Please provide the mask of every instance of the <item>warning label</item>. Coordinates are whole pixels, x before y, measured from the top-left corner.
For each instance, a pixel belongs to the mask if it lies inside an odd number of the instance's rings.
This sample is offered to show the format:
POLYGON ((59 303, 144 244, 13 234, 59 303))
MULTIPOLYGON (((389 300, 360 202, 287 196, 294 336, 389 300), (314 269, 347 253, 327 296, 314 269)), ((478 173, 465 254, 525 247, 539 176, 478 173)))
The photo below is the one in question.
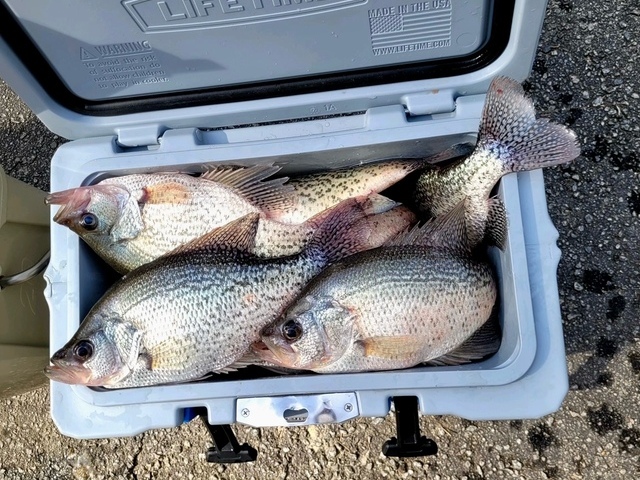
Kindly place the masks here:
POLYGON ((103 45, 85 46, 80 48, 80 59, 92 81, 96 84, 99 89, 121 89, 127 87, 155 83, 164 83, 169 81, 161 64, 148 41, 140 41, 103 45))

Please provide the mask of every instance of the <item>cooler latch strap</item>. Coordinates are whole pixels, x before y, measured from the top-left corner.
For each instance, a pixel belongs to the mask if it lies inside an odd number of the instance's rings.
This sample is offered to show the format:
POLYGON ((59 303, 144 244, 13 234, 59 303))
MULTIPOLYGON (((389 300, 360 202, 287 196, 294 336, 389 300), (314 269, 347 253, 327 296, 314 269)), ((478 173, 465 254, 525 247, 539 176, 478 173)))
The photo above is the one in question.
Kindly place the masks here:
POLYGON ((431 115, 439 113, 449 113, 455 111, 455 102, 452 90, 432 90, 404 95, 401 100, 407 111, 410 116, 431 115))
POLYGON ((160 125, 142 125, 138 126, 116 129, 117 137, 117 144, 121 147, 125 148, 151 146, 160 144, 160 138, 166 129, 166 128, 160 125))

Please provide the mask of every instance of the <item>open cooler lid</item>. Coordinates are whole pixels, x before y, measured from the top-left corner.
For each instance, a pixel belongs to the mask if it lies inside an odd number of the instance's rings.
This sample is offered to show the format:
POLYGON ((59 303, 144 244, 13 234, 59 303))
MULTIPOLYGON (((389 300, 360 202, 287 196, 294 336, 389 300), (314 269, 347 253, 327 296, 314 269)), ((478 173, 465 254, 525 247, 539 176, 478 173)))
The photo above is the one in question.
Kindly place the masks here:
POLYGON ((145 138, 158 138, 166 128, 227 126, 357 112, 378 106, 403 104, 411 116, 453 111, 457 95, 485 93, 491 78, 501 73, 522 81, 528 75, 534 56, 547 0, 437 0, 417 1, 395 0, 123 0, 117 3, 79 0, 0 0, 0 74, 52 131, 69 139, 110 135, 126 137, 126 144, 145 144, 145 138))

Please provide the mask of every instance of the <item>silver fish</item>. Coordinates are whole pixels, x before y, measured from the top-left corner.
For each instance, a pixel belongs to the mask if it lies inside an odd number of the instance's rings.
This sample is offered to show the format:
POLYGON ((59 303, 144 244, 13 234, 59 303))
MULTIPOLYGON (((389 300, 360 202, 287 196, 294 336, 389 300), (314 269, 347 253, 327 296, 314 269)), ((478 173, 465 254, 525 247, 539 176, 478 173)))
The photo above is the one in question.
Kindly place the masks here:
MULTIPOLYGON (((260 166, 241 168, 219 166, 198 177, 177 173, 137 174, 111 178, 97 184, 49 194, 47 203, 62 205, 53 220, 68 227, 79 235, 114 269, 124 274, 169 252, 220 226, 249 213, 261 213, 255 244, 255 254, 267 257, 276 257, 296 254, 302 249, 322 217, 334 203, 318 197, 315 208, 310 209, 308 196, 302 201, 307 207, 298 205, 296 191, 290 186, 282 184, 288 179, 263 180, 278 171, 280 167, 260 166), (295 216, 304 223, 297 224, 288 223, 295 216), (314 216, 307 218, 312 209, 314 216)), ((369 215, 386 212, 399 204, 379 195, 372 195, 366 208, 369 215)), ((388 221, 381 223, 376 237, 371 237, 370 249, 376 247, 397 233, 398 222, 392 227, 388 221)), ((370 182, 360 190, 369 193, 370 182)))
POLYGON ((292 189, 284 185, 286 178, 264 181, 281 168, 267 165, 242 168, 224 166, 214 167, 199 177, 178 173, 136 174, 106 179, 97 184, 53 193, 48 196, 47 203, 62 205, 53 220, 68 227, 79 235, 108 263, 120 273, 126 273, 216 228, 248 214, 261 213, 266 221, 276 221, 283 212, 292 207, 292 189))
POLYGON ((115 284, 92 308, 71 340, 53 356, 45 372, 51 379, 67 383, 119 388, 182 382, 200 378, 213 371, 225 371, 245 365, 241 358, 249 351, 251 343, 259 339, 261 329, 276 318, 311 278, 331 262, 361 250, 369 234, 368 224, 360 222, 365 213, 361 206, 362 200, 350 199, 335 207, 314 232, 304 251, 298 255, 274 259, 264 259, 251 254, 259 219, 258 213, 247 215, 133 271, 115 284))
POLYGON ((522 86, 514 80, 504 77, 497 77, 491 83, 483 109, 477 144, 472 154, 463 160, 446 167, 425 170, 418 180, 415 193, 416 203, 420 210, 434 217, 446 214, 465 198, 467 202, 466 212, 470 244, 475 245, 487 234, 493 243, 502 246, 504 239, 486 227, 495 222, 504 224, 504 207, 498 199, 489 198, 492 189, 502 176, 511 173, 567 163, 579 156, 580 152, 575 133, 563 126, 552 123, 544 119, 536 119, 532 101, 525 96, 522 86))
MULTIPOLYGON (((324 218, 332 212, 331 207, 301 224, 295 225, 272 221, 261 218, 258 227, 253 254, 268 258, 298 254, 304 247, 313 234, 318 225, 322 224, 324 218)), ((398 234, 409 229, 417 220, 415 215, 407 208, 381 195, 373 194, 362 200, 361 206, 366 215, 360 222, 366 223, 371 232, 365 244, 365 249, 376 248, 395 238, 398 234)))
POLYGON ((381 192, 404 178, 411 173, 432 164, 448 160, 466 154, 470 149, 468 144, 460 144, 451 147, 441 152, 425 158, 383 161, 365 164, 352 167, 325 171, 291 178, 288 183, 294 190, 294 196, 295 208, 287 210, 279 217, 279 221, 287 223, 299 224, 325 210, 348 198, 357 197, 381 192))
MULTIPOLYGON (((320 372, 353 372, 400 369, 439 359, 441 363, 460 363, 495 352, 499 343, 494 338, 450 357, 445 356, 460 347, 491 318, 497 298, 497 286, 492 269, 487 262, 464 254, 467 249, 464 238, 449 238, 450 246, 443 241, 447 235, 433 235, 441 227, 453 232, 461 226, 458 220, 446 218, 411 232, 396 244, 355 254, 333 264, 312 280, 280 319, 263 330, 260 342, 254 343, 254 352, 265 362, 282 367, 320 372)), ((464 215, 462 202, 451 215, 464 215)))

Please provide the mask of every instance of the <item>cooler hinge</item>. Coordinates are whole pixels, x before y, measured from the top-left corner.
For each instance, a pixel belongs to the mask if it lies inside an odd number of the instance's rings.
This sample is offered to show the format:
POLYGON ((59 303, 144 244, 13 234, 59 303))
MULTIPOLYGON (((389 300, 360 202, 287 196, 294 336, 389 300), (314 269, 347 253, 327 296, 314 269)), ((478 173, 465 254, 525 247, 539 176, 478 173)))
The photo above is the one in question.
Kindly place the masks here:
POLYGON ((117 144, 122 147, 126 148, 159 145, 160 141, 160 138, 164 132, 165 128, 159 125, 142 125, 132 127, 120 128, 116 129, 117 137, 117 144))
POLYGON ((453 90, 432 90, 423 92, 408 94, 401 97, 401 101, 410 116, 430 115, 440 113, 450 113, 455 111, 455 103, 453 90))

